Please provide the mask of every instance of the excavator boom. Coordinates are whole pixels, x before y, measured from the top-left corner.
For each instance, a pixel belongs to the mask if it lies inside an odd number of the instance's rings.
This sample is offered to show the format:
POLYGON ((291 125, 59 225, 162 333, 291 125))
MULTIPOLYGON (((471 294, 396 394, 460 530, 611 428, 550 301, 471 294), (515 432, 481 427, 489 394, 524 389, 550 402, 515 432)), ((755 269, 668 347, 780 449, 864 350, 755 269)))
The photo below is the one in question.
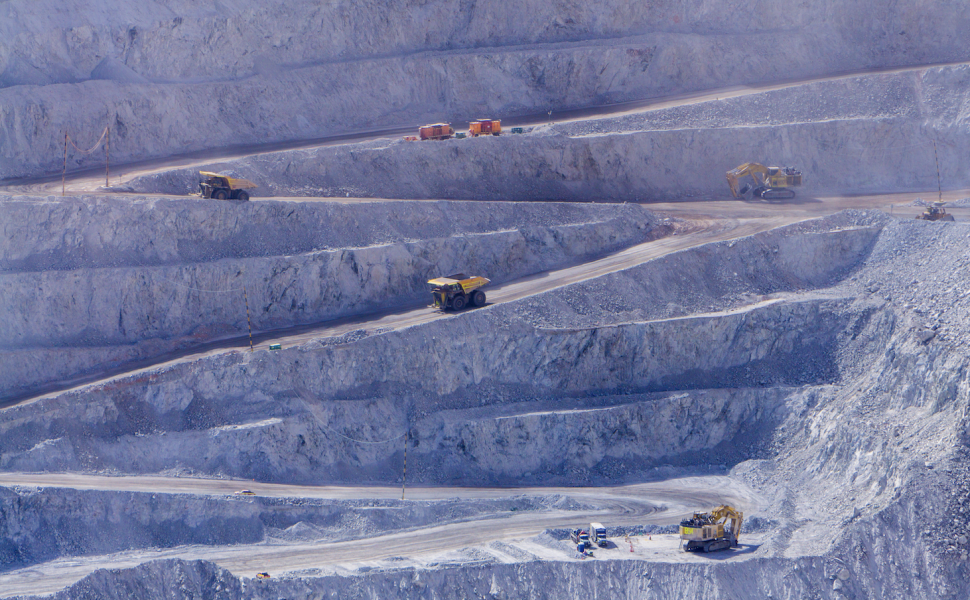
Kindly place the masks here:
POLYGON ((740 190, 740 181, 743 177, 750 176, 758 187, 764 185, 764 178, 768 171, 766 166, 756 163, 745 163, 727 172, 726 176, 734 198, 741 198, 743 194, 740 190))

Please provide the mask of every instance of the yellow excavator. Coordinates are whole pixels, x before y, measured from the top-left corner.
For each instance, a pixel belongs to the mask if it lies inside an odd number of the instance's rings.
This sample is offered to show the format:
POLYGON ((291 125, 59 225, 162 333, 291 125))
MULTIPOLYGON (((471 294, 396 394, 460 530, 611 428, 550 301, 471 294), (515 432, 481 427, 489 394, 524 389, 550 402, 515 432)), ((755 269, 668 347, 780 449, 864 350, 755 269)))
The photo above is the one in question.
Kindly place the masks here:
POLYGON ((793 198, 795 194, 793 187, 802 185, 802 173, 791 167, 767 167, 758 163, 745 163, 725 173, 734 198, 750 199, 755 196, 768 200, 780 200, 793 198), (741 183, 742 178, 751 176, 754 184, 741 183))
POLYGON ((743 513, 730 506, 724 505, 716 507, 711 513, 694 513, 693 518, 681 520, 679 531, 685 551, 697 551, 712 552, 738 545, 738 538, 743 520, 743 513))

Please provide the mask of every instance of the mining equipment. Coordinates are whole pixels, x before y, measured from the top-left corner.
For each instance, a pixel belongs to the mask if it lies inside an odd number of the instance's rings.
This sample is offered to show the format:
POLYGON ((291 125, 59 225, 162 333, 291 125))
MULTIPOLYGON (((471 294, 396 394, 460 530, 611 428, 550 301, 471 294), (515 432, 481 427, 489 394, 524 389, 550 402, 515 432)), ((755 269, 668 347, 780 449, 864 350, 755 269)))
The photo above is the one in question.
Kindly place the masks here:
POLYGON ((256 578, 259 580, 270 579, 271 577, 269 573, 267 572, 259 572, 261 573, 257 573, 256 578))
POLYGON ((473 137, 477 137, 481 135, 486 135, 490 134, 494 136, 499 136, 501 133, 501 120, 479 119, 479 120, 473 121, 469 124, 469 135, 473 137))
POLYGON ((258 187, 256 184, 245 179, 229 177, 230 176, 200 170, 200 174, 205 178, 199 185, 202 198, 211 198, 221 200, 230 199, 244 201, 248 201, 250 197, 246 190, 258 187))
POLYGON ((421 126, 419 129, 419 136, 420 140, 442 140, 451 138, 455 131, 448 123, 438 123, 421 126))
POLYGON ((685 551, 697 551, 712 552, 738 545, 738 537, 743 519, 743 513, 730 506, 723 505, 716 507, 711 513, 694 513, 693 517, 681 521, 679 530, 685 551))
POLYGON ((479 289, 489 283, 489 279, 478 276, 470 277, 463 273, 458 273, 428 281, 433 297, 433 307, 443 310, 453 309, 457 311, 471 305, 478 307, 485 305, 486 299, 485 293, 479 289))
POLYGON ((767 167, 758 163, 745 163, 729 171, 726 175, 732 194, 736 198, 750 199, 755 196, 759 197, 765 200, 776 200, 789 199, 795 197, 795 191, 791 188, 802 185, 802 173, 791 167, 767 167), (741 183, 741 179, 749 175, 755 184, 741 183))
POLYGON ((916 216, 916 219, 932 221, 947 221, 951 222, 955 220, 952 214, 948 214, 945 210, 943 202, 936 202, 927 208, 927 210, 916 216))

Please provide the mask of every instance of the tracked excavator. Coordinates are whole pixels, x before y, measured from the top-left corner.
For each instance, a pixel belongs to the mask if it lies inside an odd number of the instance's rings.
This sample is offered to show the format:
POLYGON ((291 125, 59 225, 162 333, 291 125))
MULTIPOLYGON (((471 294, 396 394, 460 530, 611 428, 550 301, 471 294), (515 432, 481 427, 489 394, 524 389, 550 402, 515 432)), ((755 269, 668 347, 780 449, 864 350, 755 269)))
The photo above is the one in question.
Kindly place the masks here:
POLYGON ((793 187, 802 185, 802 173, 791 167, 767 167, 758 163, 745 163, 725 173, 734 198, 750 199, 756 196, 766 200, 780 200, 793 198, 795 194, 793 187), (754 183, 740 182, 749 175, 754 183))
POLYGON ((711 513, 694 513, 693 518, 681 520, 679 531, 685 551, 697 551, 712 552, 732 547, 738 545, 738 537, 743 519, 743 513, 730 506, 723 505, 716 507, 711 513))

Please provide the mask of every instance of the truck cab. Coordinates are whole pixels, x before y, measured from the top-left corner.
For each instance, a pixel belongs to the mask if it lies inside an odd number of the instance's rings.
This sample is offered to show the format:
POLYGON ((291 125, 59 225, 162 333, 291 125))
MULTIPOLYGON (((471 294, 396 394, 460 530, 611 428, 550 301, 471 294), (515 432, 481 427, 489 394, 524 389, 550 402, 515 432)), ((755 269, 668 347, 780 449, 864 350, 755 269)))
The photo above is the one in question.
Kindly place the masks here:
POLYGON ((589 534, 585 530, 579 529, 573 529, 570 534, 571 540, 575 543, 579 544, 582 543, 589 547, 590 541, 589 534))

